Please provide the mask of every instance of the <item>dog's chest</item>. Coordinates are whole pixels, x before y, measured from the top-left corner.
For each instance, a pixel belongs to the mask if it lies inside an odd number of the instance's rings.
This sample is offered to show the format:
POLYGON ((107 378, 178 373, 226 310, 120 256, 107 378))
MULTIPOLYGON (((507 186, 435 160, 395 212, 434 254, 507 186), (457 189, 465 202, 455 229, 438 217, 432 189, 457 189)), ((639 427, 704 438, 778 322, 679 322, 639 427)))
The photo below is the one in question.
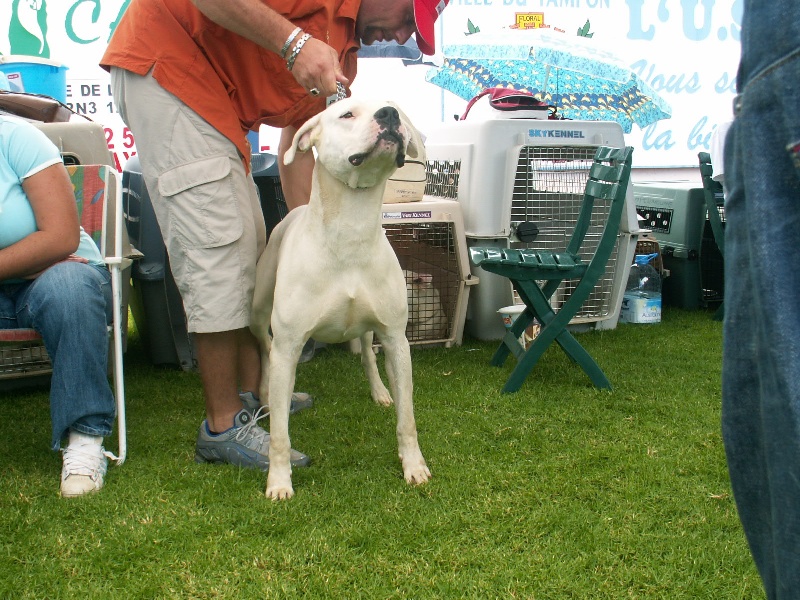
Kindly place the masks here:
POLYGON ((326 297, 332 313, 342 315, 343 320, 349 323, 355 323, 366 319, 381 318, 388 313, 394 313, 399 309, 407 306, 404 289, 399 289, 394 277, 387 277, 386 273, 370 270, 371 271, 336 275, 332 278, 326 297))
POLYGON ((401 327, 404 321, 403 314, 404 308, 392 296, 384 296, 381 291, 365 282, 357 286, 332 286, 324 296, 324 304, 317 316, 313 335, 315 339, 329 343, 336 343, 356 338, 370 330, 401 327))
POLYGON ((398 265, 382 263, 381 269, 372 262, 351 264, 323 260, 315 263, 315 276, 305 281, 306 293, 306 302, 276 302, 278 312, 282 313, 286 310, 293 312, 305 303, 303 320, 311 320, 312 338, 328 343, 336 343, 355 338, 370 330, 399 329, 404 330, 407 317, 407 303, 404 279, 398 265))

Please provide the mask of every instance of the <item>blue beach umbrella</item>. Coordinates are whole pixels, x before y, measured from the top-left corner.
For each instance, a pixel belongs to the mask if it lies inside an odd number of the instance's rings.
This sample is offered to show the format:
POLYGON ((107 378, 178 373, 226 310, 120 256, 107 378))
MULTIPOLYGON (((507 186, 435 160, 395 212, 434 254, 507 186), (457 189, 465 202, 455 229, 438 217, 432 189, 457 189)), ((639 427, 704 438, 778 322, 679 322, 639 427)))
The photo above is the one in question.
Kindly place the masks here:
POLYGON ((499 87, 528 91, 546 103, 556 106, 560 115, 568 119, 617 121, 626 133, 630 132, 634 123, 643 128, 654 122, 671 117, 671 107, 647 83, 641 80, 621 58, 598 46, 593 39, 554 32, 546 29, 506 30, 501 33, 474 33, 462 43, 443 46, 443 65, 428 69, 426 80, 468 101, 485 89, 499 87))

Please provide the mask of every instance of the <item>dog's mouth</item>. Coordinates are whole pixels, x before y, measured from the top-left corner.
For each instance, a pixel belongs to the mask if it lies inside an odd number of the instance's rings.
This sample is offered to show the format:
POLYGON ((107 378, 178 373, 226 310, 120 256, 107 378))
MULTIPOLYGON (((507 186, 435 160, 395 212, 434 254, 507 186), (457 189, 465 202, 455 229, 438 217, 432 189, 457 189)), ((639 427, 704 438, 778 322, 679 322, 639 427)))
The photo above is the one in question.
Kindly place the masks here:
POLYGON ((352 165, 357 167, 361 165, 377 147, 381 141, 385 141, 393 143, 397 146, 397 153, 395 160, 398 169, 404 165, 405 155, 403 149, 403 138, 397 130, 391 129, 382 129, 377 138, 375 145, 369 151, 361 153, 357 153, 349 156, 348 160, 352 165))

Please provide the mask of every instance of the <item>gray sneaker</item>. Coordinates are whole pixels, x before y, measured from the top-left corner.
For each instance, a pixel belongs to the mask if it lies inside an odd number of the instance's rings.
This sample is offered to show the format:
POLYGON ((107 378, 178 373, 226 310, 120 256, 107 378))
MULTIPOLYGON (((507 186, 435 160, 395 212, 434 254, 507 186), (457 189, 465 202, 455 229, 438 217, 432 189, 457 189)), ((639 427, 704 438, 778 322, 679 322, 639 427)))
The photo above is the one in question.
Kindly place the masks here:
MULTIPOLYGON (((196 444, 195 463, 227 463, 246 468, 256 468, 266 472, 269 467, 268 451, 270 435, 256 423, 266 416, 260 408, 253 414, 247 409, 242 409, 234 418, 234 426, 226 431, 215 435, 210 433, 206 420, 201 424, 196 444)), ((309 457, 293 449, 290 455, 290 462, 293 467, 305 467, 311 462, 309 457)))
MULTIPOLYGON (((313 406, 313 397, 306 393, 298 392, 294 392, 292 396, 290 407, 290 416, 302 410, 309 408, 313 406)), ((241 392, 239 396, 246 410, 254 415, 258 411, 261 406, 260 401, 256 398, 252 392, 241 392)), ((270 411, 266 410, 262 413, 268 416, 270 411)))

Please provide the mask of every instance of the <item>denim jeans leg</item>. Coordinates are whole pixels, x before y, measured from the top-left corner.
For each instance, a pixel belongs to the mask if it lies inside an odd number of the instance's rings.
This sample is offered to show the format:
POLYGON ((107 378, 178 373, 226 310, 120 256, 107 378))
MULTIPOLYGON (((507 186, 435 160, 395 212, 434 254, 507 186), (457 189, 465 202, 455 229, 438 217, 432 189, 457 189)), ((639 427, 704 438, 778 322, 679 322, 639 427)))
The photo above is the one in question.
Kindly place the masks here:
POLYGON ((743 528, 769 600, 797 598, 800 587, 800 374, 800 271, 794 258, 800 241, 800 172, 795 149, 800 139, 800 104, 793 95, 786 93, 785 83, 800 80, 800 59, 795 59, 749 83, 742 98, 741 108, 726 142, 726 211, 725 302, 722 427, 731 482, 743 528))
POLYGON ((18 328, 15 304, 13 292, 17 286, 16 285, 0 284, 0 330, 18 328))
POLYGON ((20 327, 33 327, 40 332, 53 364, 50 395, 53 449, 58 449, 62 438, 70 428, 86 434, 108 436, 117 410, 108 379, 108 337, 107 326, 112 316, 112 303, 109 272, 104 268, 76 262, 64 262, 54 265, 33 281, 19 297, 17 303, 17 318, 20 327))

